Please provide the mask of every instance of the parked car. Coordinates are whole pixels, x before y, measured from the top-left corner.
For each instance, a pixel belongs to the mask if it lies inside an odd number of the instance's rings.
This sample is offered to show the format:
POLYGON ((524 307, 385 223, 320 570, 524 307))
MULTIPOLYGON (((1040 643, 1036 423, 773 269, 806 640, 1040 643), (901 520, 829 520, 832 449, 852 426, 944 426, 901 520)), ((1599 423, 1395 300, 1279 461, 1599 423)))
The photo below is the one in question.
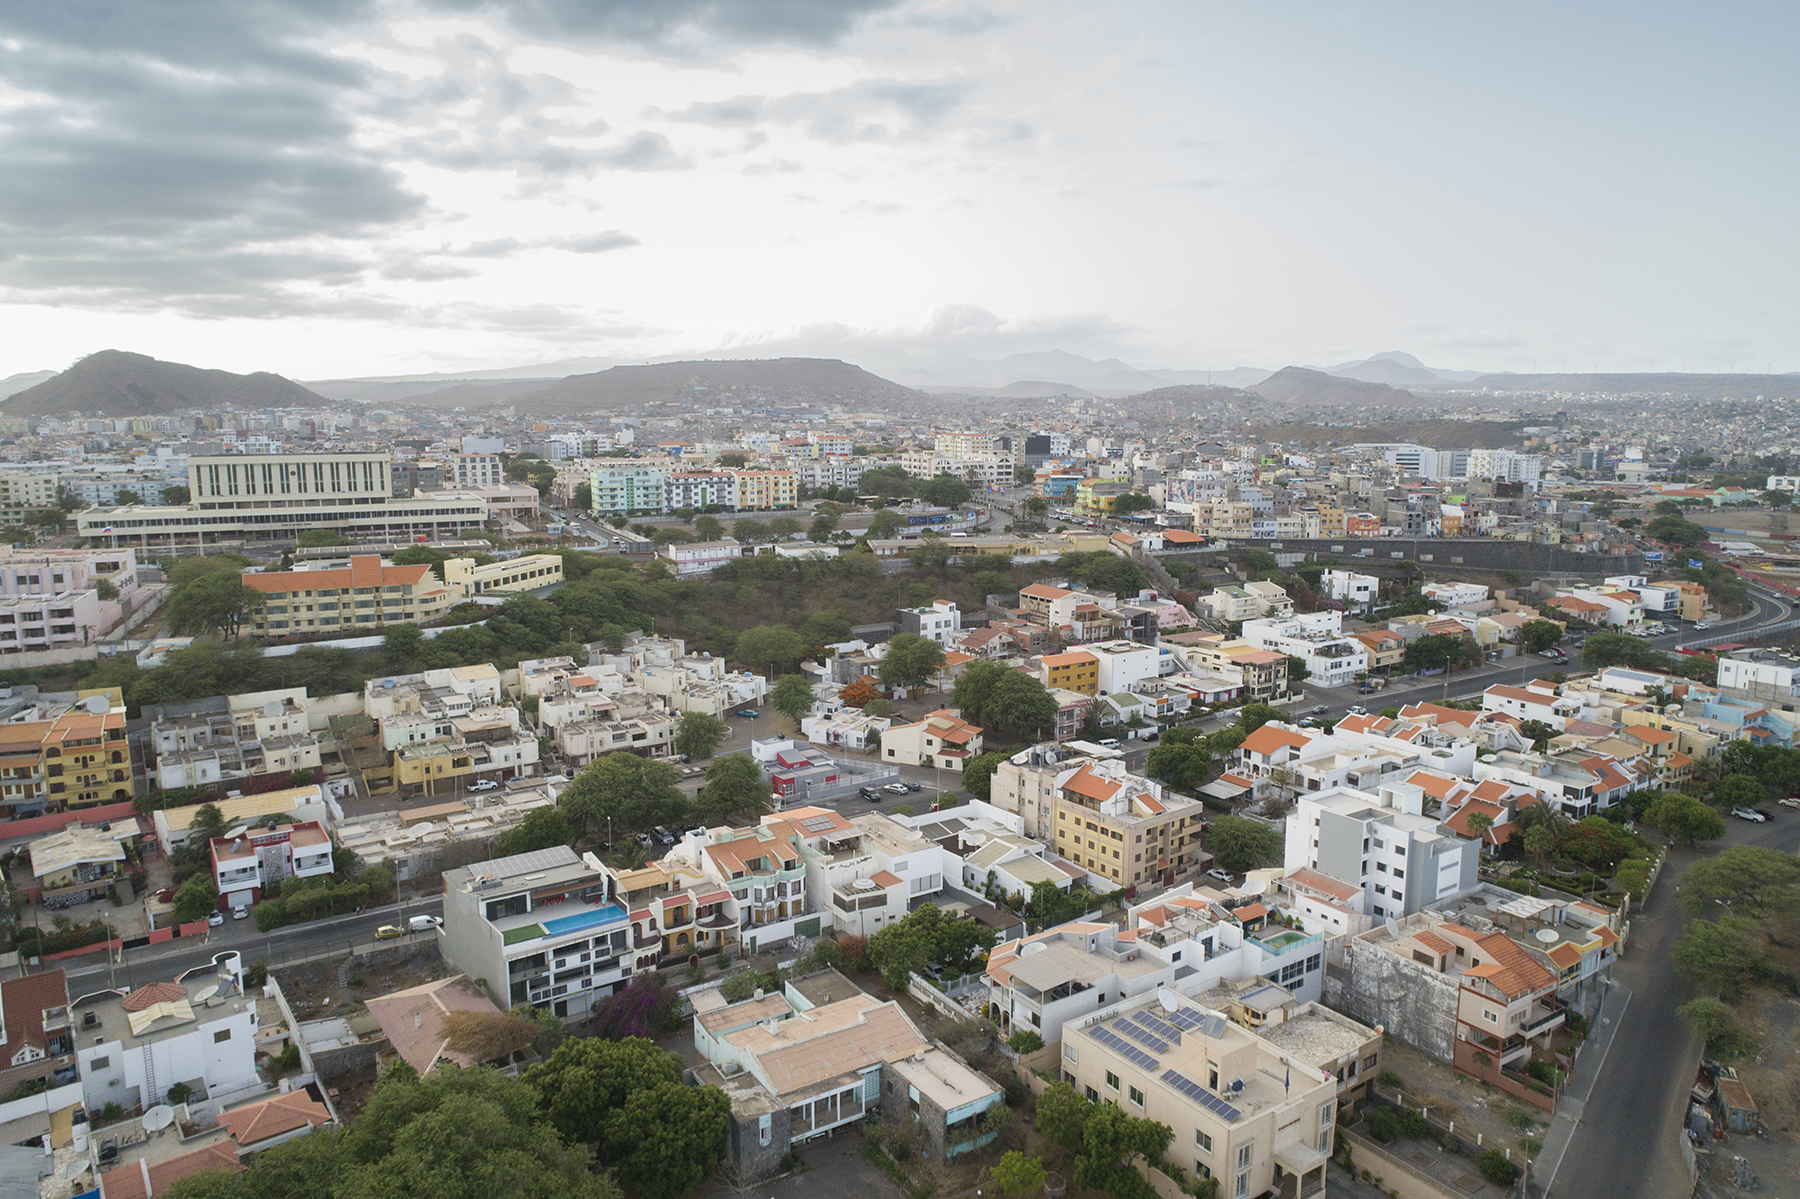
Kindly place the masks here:
POLYGON ((483 792, 496 789, 501 785, 497 782, 490 779, 484 779, 471 783, 467 789, 471 792, 483 792))
POLYGON ((653 831, 654 836, 659 843, 665 845, 673 845, 677 839, 675 835, 668 828, 661 826, 657 826, 653 831))
POLYGON ((1150 741, 1158 741, 1160 734, 1160 730, 1153 730, 1142 735, 1139 740, 1150 741))
POLYGON ((413 933, 425 932, 441 926, 443 922, 441 917, 426 915, 417 915, 409 918, 408 927, 413 933))
POLYGON ((914 793, 918 792, 922 789, 922 785, 916 782, 909 782, 904 785, 909 793, 914 793))
POLYGON ((1101 747, 1107 749, 1119 749, 1121 744, 1119 740, 1115 738, 1105 738, 1096 743, 1101 747))
POLYGON ((404 931, 399 927, 394 925, 383 925, 378 928, 375 934, 376 941, 399 938, 405 935, 404 931))
POLYGON ((1767 819, 1763 814, 1753 809, 1741 807, 1735 807, 1730 811, 1734 817, 1744 820, 1757 823, 1764 823, 1767 819))
POLYGON ((233 908, 232 914, 233 920, 241 920, 246 919, 249 915, 249 907, 244 905, 240 905, 233 908))
POLYGON ((744 718, 753 719, 757 718, 760 714, 758 710, 751 708, 736 710, 736 715, 744 718))
POLYGON ((1357 716, 1368 716, 1368 710, 1364 707, 1360 705, 1352 705, 1346 710, 1350 715, 1357 716))
POLYGON ((1212 878, 1229 884, 1232 880, 1232 875, 1222 869, 1214 868, 1207 871, 1207 875, 1212 878))
POLYGON ((1795 809, 1800 809, 1800 797, 1785 797, 1777 801, 1780 806, 1795 809))
POLYGON ((208 914, 207 923, 212 927, 217 927, 223 925, 225 918, 223 913, 215 909, 208 914))
POLYGON ((1323 715, 1328 713, 1329 709, 1328 705, 1321 704, 1316 706, 1310 710, 1312 715, 1323 715))
POLYGON ((864 787, 860 789, 859 794, 865 799, 871 802, 879 802, 882 796, 881 791, 874 787, 864 787))
POLYGON ((643 848, 648 849, 654 847, 654 841, 651 835, 646 832, 640 832, 635 835, 635 841, 643 848))
POLYGON ((909 787, 903 783, 896 782, 886 785, 883 789, 886 793, 893 794, 909 794, 909 787))
POLYGON ((1710 622, 1702 621, 1696 621, 1693 627, 1697 630, 1707 630, 1711 628, 1710 622))

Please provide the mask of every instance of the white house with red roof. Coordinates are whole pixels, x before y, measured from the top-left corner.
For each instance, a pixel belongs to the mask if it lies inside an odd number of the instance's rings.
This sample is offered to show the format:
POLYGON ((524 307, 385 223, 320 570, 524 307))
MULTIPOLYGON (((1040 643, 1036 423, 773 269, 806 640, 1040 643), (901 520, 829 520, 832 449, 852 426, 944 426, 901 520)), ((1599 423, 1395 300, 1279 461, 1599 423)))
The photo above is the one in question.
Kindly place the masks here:
POLYGON ((1583 707, 1579 698, 1562 696, 1553 684, 1534 683, 1525 687, 1502 685, 1491 686, 1483 694, 1483 712, 1508 715, 1523 721, 1536 721, 1561 732, 1569 720, 1578 718, 1583 707))
POLYGON ((956 709, 941 709, 930 713, 922 721, 886 729, 881 732, 881 758, 886 763, 937 767, 960 772, 967 761, 982 752, 982 729, 963 720, 956 709))

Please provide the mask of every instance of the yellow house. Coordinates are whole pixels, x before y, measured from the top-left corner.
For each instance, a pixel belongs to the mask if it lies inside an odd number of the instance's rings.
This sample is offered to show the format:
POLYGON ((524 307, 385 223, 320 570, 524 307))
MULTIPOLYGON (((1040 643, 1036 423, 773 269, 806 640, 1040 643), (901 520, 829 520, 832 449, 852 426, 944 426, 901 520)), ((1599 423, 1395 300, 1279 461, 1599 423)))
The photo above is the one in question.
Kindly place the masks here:
POLYGON ((263 636, 369 631, 383 624, 427 622, 444 614, 453 601, 453 592, 424 565, 397 566, 384 564, 378 554, 352 556, 349 568, 301 571, 244 573, 242 583, 262 595, 264 603, 245 618, 245 631, 263 636))
POLYGON ((797 504, 797 476, 792 471, 763 471, 739 470, 734 472, 737 490, 737 506, 740 510, 795 508, 797 504))
POLYGON ((478 566, 473 558, 452 558, 443 563, 445 582, 461 599, 496 592, 518 592, 531 591, 561 583, 564 579, 563 559, 558 554, 536 554, 505 561, 497 561, 478 566))
POLYGON ((1044 656, 1039 659, 1043 669, 1044 685, 1051 690, 1062 689, 1092 696, 1098 692, 1098 665, 1095 656, 1085 651, 1073 651, 1064 653, 1044 656))

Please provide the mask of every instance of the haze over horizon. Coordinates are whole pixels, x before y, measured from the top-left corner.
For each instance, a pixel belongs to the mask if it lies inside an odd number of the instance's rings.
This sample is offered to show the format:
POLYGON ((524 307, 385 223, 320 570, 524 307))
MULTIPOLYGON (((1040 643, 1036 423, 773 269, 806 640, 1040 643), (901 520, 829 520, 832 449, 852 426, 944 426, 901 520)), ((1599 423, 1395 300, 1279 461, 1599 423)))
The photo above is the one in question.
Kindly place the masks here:
POLYGON ((1783 212, 1798 170, 1785 145, 1797 113, 1782 54, 1800 22, 1791 7, 1458 10, 1341 4, 1294 10, 1156 3, 1115 11, 1063 3, 674 2, 274 0, 258 5, 17 6, 0 15, 0 373, 57 369, 107 346, 212 368, 314 378, 490 369, 582 357, 627 361, 722 353, 882 359, 1056 351, 1178 371, 1339 363, 1398 348, 1450 371, 1782 371, 1798 369, 1794 241, 1783 212))

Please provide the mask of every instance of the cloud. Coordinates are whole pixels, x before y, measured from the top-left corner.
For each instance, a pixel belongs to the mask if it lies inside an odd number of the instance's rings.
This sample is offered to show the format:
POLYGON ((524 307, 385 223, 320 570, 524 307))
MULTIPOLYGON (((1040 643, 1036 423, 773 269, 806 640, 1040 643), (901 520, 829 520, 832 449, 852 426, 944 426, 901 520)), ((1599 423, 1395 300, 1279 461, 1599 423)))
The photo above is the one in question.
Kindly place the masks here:
POLYGON ((654 171, 687 169, 693 166, 691 159, 679 153, 667 137, 660 132, 640 132, 622 144, 597 153, 595 157, 599 163, 618 169, 634 171, 654 171))
POLYGON ((978 304, 956 303, 937 306, 916 324, 852 326, 838 322, 821 322, 786 331, 741 334, 708 356, 751 353, 758 355, 819 355, 886 363, 917 355, 950 354, 991 357, 1059 348, 1078 353, 1106 356, 1128 352, 1126 348, 1142 330, 1101 313, 1043 313, 1006 317, 978 304))
POLYGON ((595 234, 548 243, 558 248, 581 254, 595 254, 642 245, 640 239, 616 230, 612 230, 595 234))
POLYGON ((833 44, 872 14, 895 8, 897 0, 503 0, 435 0, 431 7, 444 11, 488 16, 529 37, 561 45, 573 43, 604 44, 627 42, 670 51, 691 51, 699 48, 774 43, 822 46, 833 44))
POLYGON ((728 127, 774 124, 798 125, 814 136, 832 142, 879 139, 900 135, 921 136, 941 128, 965 103, 977 85, 968 80, 917 82, 897 80, 876 80, 832 91, 781 96, 741 96, 723 100, 697 103, 670 115, 675 120, 728 127))

